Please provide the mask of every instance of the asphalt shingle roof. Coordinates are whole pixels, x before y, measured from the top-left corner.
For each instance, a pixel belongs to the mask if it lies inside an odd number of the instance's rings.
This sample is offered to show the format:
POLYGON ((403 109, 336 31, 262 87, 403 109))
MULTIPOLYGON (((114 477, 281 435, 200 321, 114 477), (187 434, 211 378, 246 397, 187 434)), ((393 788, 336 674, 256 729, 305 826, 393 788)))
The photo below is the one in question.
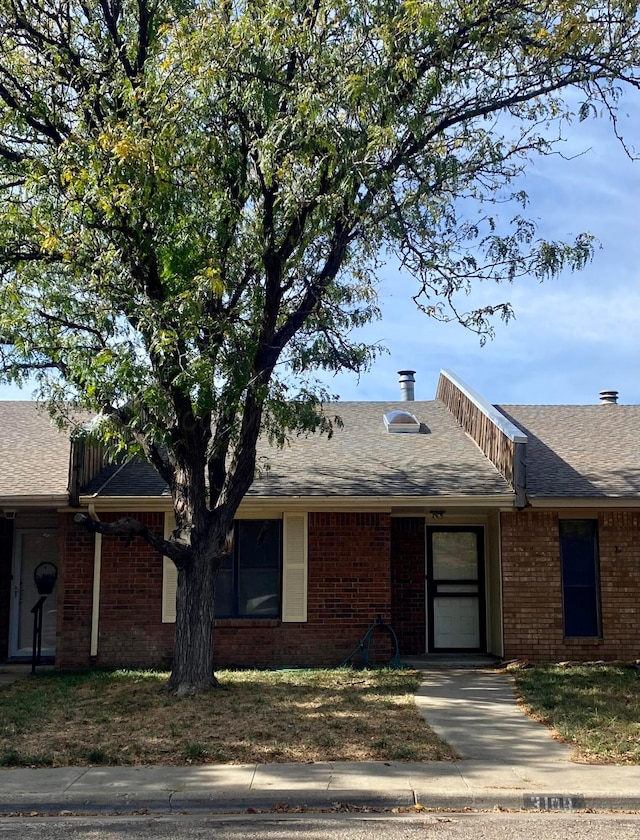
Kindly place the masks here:
MULTIPOLYGON (((510 486, 462 429, 440 401, 416 401, 411 403, 347 402, 326 406, 330 417, 338 413, 345 427, 336 427, 332 439, 319 435, 295 437, 283 450, 272 449, 263 440, 257 453, 260 472, 249 492, 249 497, 337 496, 470 496, 511 494, 510 486), (384 427, 382 415, 396 409, 409 410, 421 422, 420 434, 389 434, 384 427)), ((531 497, 640 498, 640 405, 547 406, 502 405, 498 409, 527 435, 527 492, 531 497)), ((69 435, 58 431, 43 408, 28 401, 0 401, 0 464, 0 498, 63 497, 68 489, 69 435)), ((159 496, 168 494, 166 485, 149 465, 134 460, 122 466, 107 466, 85 492, 102 496, 159 496)))
POLYGON ((0 401, 0 491, 0 498, 38 497, 64 496, 67 492, 70 447, 68 434, 57 429, 44 408, 31 401, 0 401))
POLYGON ((164 495, 169 496, 168 486, 153 468, 145 462, 134 459, 119 465, 111 465, 104 468, 91 482, 86 488, 82 490, 82 495, 89 495, 117 497, 127 497, 146 496, 155 497, 164 495))
MULTIPOLYGON (((249 497, 334 496, 443 496, 456 495, 474 497, 497 494, 510 495, 512 491, 508 483, 460 427, 446 407, 438 401, 416 401, 411 403, 363 402, 346 402, 326 406, 328 416, 341 416, 343 428, 336 427, 332 438, 318 434, 293 438, 288 446, 281 450, 271 448, 263 440, 258 451, 259 474, 248 493, 249 497), (410 410, 422 424, 419 434, 393 434, 386 431, 382 414, 399 409, 410 410)), ((118 470, 112 470, 112 478, 105 485, 106 475, 104 471, 85 492, 108 496, 162 495, 167 492, 166 486, 146 464, 131 462, 118 470)))
POLYGON ((560 405, 541 406, 529 405, 502 405, 497 407, 528 436, 527 451, 527 494, 532 497, 616 497, 631 498, 640 496, 640 405, 605 404, 588 406, 560 405))
POLYGON ((249 495, 272 495, 443 496, 451 495, 478 496, 513 492, 508 483, 461 428, 446 407, 438 401, 417 401, 409 403, 346 402, 328 406, 327 413, 340 415, 345 427, 336 430, 331 440, 319 435, 296 438, 281 451, 260 451, 270 468, 255 480, 249 495), (409 410, 421 424, 421 432, 417 434, 388 433, 383 422, 383 415, 394 410, 409 410))

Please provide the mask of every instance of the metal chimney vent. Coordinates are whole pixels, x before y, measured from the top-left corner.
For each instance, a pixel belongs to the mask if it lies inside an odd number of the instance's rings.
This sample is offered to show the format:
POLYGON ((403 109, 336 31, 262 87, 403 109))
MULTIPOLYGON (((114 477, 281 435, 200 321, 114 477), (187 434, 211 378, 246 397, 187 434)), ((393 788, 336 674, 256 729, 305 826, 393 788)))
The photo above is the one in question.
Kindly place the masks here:
POLYGON ((618 391, 614 390, 604 390, 600 392, 600 404, 617 404, 618 398, 618 391))
POLYGON ((398 371, 401 394, 401 401, 414 401, 415 397, 414 398, 415 370, 403 370, 398 371))

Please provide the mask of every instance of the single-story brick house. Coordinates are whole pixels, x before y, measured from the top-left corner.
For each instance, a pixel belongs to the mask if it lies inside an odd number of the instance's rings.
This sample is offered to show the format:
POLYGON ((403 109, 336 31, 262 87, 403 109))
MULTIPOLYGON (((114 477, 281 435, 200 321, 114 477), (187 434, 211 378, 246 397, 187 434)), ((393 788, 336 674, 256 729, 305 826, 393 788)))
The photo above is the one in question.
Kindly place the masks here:
MULTIPOLYGON (((331 437, 296 437, 286 449, 260 451, 261 469, 238 514, 234 550, 218 579, 215 649, 217 665, 299 666, 340 664, 378 617, 394 626, 403 656, 473 652, 536 660, 639 659, 640 647, 640 406, 618 405, 610 393, 605 404, 588 406, 492 406, 449 372, 442 371, 435 400, 397 402, 346 402, 330 407, 344 422, 331 437)), ((171 662, 175 611, 175 568, 145 543, 91 534, 73 522, 79 508, 107 521, 130 514, 167 533, 173 526, 167 487, 151 468, 136 460, 105 466, 96 451, 77 443, 72 446, 31 403, 0 403, 5 433, 0 445, 0 638, 0 660, 30 654, 34 570, 44 562, 58 566, 57 586, 46 602, 43 649, 61 667, 96 664, 164 666, 171 662)), ((402 377, 411 391, 411 374, 402 377)))

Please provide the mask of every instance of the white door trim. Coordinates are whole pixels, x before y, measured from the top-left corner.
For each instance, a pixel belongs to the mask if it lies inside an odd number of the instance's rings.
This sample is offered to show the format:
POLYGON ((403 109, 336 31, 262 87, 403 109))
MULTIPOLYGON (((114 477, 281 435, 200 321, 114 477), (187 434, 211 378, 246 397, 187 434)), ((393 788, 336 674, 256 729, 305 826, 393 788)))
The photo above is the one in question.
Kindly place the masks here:
MULTIPOLYGON (((16 528, 13 532, 12 568, 10 609, 9 638, 8 653, 9 657, 19 657, 30 656, 32 652, 31 645, 27 648, 18 648, 20 617, 20 609, 22 554, 22 538, 26 535, 33 535, 57 533, 57 528, 43 528, 16 528)), ((55 648, 43 648, 40 653, 44 656, 54 656, 55 648)), ((56 591, 48 598, 57 598, 56 591)), ((24 608, 30 610, 32 606, 24 604, 24 608)))

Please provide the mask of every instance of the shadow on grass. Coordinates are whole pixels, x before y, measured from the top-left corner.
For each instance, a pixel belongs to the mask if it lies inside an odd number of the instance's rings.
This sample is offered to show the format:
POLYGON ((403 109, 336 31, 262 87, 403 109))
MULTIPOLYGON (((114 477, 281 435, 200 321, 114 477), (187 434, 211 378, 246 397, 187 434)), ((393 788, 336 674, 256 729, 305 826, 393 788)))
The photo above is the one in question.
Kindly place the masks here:
POLYGON ((455 754, 435 736, 419 715, 412 699, 420 680, 418 672, 386 669, 361 671, 339 669, 333 670, 255 671, 224 671, 217 673, 224 690, 178 700, 165 690, 167 674, 149 671, 118 671, 52 672, 21 680, 0 695, 0 764, 50 766, 77 764, 192 764, 214 762, 233 764, 278 761, 334 761, 366 760, 419 761, 455 758, 455 754))

